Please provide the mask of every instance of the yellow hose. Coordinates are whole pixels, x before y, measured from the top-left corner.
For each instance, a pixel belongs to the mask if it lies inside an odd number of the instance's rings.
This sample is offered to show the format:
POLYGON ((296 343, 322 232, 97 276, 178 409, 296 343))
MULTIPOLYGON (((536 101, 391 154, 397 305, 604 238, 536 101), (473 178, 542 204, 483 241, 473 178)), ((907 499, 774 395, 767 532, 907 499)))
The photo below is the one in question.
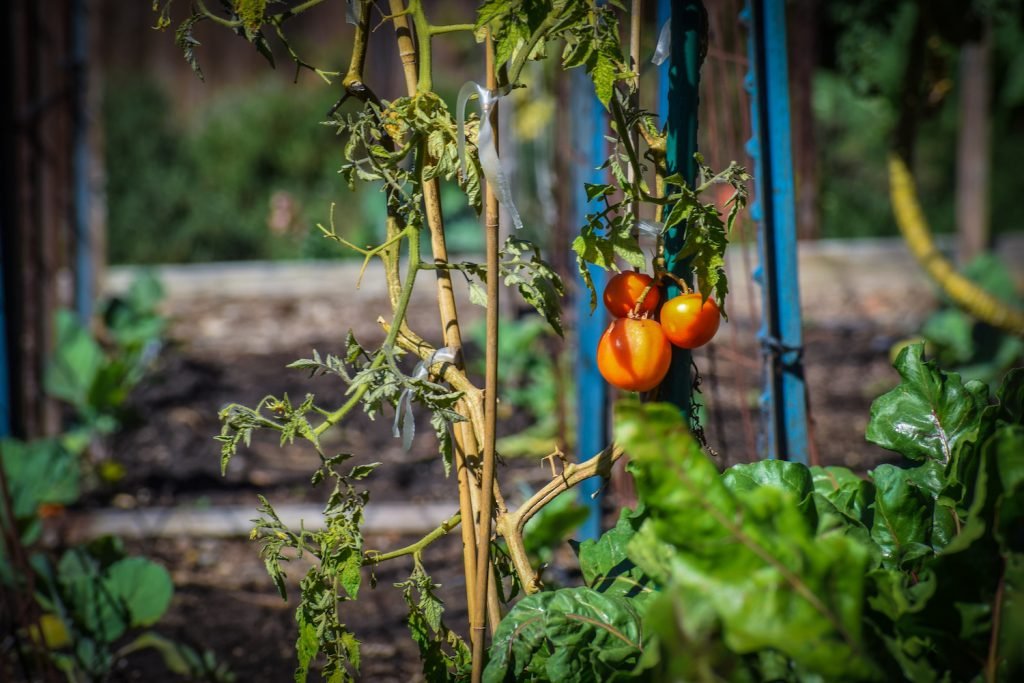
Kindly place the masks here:
POLYGON ((959 273, 935 246, 929 228, 918 201, 914 181, 904 161, 896 153, 891 153, 889 159, 890 195, 897 224, 914 257, 929 275, 958 307, 974 317, 1017 336, 1024 336, 1024 312, 1005 304, 959 273))

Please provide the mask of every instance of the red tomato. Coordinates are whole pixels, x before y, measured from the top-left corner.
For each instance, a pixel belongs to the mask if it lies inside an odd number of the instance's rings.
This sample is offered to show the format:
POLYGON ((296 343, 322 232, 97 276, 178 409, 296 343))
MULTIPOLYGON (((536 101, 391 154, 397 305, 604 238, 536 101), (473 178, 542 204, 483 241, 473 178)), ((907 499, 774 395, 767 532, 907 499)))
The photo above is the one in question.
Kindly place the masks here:
POLYGON ((649 391, 659 384, 668 372, 672 354, 671 346, 658 322, 650 319, 619 318, 613 321, 600 340, 597 353, 597 363, 602 376, 613 386, 630 391, 649 391))
POLYGON ((665 334, 671 343, 681 348, 692 349, 702 346, 712 339, 719 327, 721 316, 717 304, 710 298, 702 304, 700 293, 681 294, 668 301, 661 309, 660 320, 665 334))
MULTIPOLYGON (((647 286, 653 282, 653 278, 643 273, 627 271, 618 274, 610 279, 603 293, 603 299, 606 307, 612 315, 618 318, 627 317, 633 310, 647 286)), ((646 296, 637 316, 651 315, 656 310, 660 301, 660 293, 657 287, 652 287, 646 296)))

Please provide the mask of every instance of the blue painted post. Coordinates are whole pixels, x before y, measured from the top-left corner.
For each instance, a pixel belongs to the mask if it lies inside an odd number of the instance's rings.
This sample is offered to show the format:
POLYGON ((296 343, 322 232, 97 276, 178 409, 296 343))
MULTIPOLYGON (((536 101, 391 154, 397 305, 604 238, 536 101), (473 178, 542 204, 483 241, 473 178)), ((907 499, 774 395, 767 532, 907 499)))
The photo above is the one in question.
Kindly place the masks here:
POLYGON ((809 450, 805 385, 802 361, 802 330, 798 274, 793 173, 791 154, 790 117, 784 0, 751 0, 742 13, 750 28, 748 46, 751 68, 746 84, 751 96, 751 122, 753 136, 747 148, 754 160, 755 200, 750 213, 758 225, 758 239, 761 263, 755 276, 762 285, 764 308, 759 337, 765 362, 765 382, 762 404, 766 430, 761 456, 807 463, 809 450))
MULTIPOLYGON (((590 457, 608 445, 607 412, 608 389, 596 365, 597 345, 607 325, 605 310, 601 305, 591 314, 586 288, 579 277, 576 298, 577 343, 575 372, 577 392, 577 437, 576 449, 580 460, 590 457)), ((592 85, 586 75, 576 70, 571 81, 572 92, 571 103, 573 126, 571 132, 574 150, 578 150, 581 160, 574 163, 574 213, 576 226, 585 225, 586 213, 597 208, 597 202, 588 203, 582 183, 605 183, 603 172, 596 169, 607 159, 605 133, 608 127, 606 111, 594 93, 592 85)), ((581 500, 590 510, 589 516, 578 532, 580 540, 596 539, 601 533, 600 479, 594 476, 578 486, 581 500)), ((603 269, 589 265, 590 275, 598 292, 603 291, 607 276, 603 269)))
MULTIPOLYGON (((671 53, 667 62, 668 68, 661 71, 660 93, 667 102, 667 170, 669 175, 681 174, 689 186, 694 187, 697 168, 694 156, 697 150, 697 114, 699 98, 700 54, 701 35, 706 31, 703 6, 699 0, 677 0, 671 3, 662 0, 660 5, 670 5, 671 37, 671 53)), ((673 346, 673 355, 669 373, 661 385, 659 398, 675 404, 688 415, 690 411, 691 387, 691 352, 673 346)), ((692 278, 688 262, 677 257, 684 244, 684 226, 676 226, 669 230, 664 241, 664 255, 667 270, 689 282, 692 278)), ((676 284, 669 284, 666 295, 671 298, 682 292, 676 284)), ((663 8, 659 6, 659 15, 663 13, 663 8)))

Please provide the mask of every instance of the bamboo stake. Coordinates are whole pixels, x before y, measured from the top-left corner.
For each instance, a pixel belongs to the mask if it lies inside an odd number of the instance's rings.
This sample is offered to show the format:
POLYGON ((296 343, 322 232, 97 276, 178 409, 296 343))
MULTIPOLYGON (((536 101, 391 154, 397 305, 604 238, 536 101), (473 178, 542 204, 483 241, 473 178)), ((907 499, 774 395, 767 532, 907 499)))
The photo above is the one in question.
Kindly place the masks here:
MULTIPOLYGON (((499 329, 498 324, 499 287, 500 283, 498 256, 499 207, 495 190, 488 182, 485 194, 485 225, 487 272, 486 355, 485 384, 485 438, 480 490, 480 513, 478 522, 476 576, 476 610, 471 616, 471 629, 473 633, 472 682, 479 683, 482 677, 485 656, 486 598, 491 577, 490 542, 494 501, 493 490, 495 459, 497 376, 499 329)), ((486 86, 493 91, 497 86, 492 37, 488 34, 486 42, 486 86)), ((498 149, 497 103, 490 112, 496 150, 498 149)))
MULTIPOLYGON (((477 574, 475 563, 478 552, 476 545, 474 508, 471 500, 470 489, 475 483, 470 471, 470 463, 478 457, 478 447, 471 422, 464 422, 454 426, 456 470, 462 519, 463 560, 466 583, 467 608, 470 614, 474 614, 477 592, 475 582, 477 574)), ((435 268, 437 282, 438 302, 444 343, 455 351, 457 369, 463 369, 461 332, 450 272, 447 268, 435 268)), ((408 96, 415 96, 419 83, 416 52, 404 0, 389 0, 408 96)), ((435 265, 447 265, 448 259, 438 181, 434 178, 423 183, 424 204, 427 222, 431 235, 431 246, 435 265)), ((430 41, 429 35, 421 35, 417 39, 430 41)), ((476 638, 471 630, 471 639, 476 638)), ((468 401, 462 405, 468 408, 468 401)))

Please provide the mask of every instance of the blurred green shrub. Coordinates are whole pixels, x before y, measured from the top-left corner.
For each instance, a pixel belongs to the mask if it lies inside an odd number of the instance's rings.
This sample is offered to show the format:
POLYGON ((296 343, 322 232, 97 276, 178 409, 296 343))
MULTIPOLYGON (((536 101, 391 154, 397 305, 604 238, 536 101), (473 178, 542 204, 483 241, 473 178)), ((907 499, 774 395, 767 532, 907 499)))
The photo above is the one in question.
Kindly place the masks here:
POLYGON ((109 257, 112 263, 163 263, 311 257, 324 258, 347 256, 351 253, 324 239, 314 224, 326 221, 331 202, 347 207, 337 227, 351 242, 372 242, 375 234, 354 196, 336 176, 341 163, 340 146, 329 128, 319 125, 331 104, 331 92, 302 89, 275 79, 227 93, 191 116, 187 126, 177 125, 169 97, 152 79, 125 75, 111 79, 104 96, 103 111, 105 129, 109 226, 109 257))

